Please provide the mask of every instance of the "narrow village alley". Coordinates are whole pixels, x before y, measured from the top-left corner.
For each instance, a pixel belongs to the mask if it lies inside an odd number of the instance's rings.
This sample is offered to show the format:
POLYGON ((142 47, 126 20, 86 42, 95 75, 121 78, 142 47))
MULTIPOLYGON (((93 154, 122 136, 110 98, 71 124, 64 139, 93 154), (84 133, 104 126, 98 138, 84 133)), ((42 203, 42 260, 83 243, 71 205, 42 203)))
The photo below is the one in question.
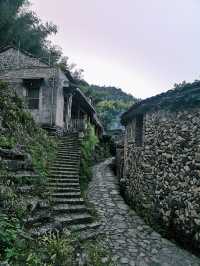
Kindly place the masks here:
POLYGON ((109 166, 113 159, 109 159, 104 162, 97 165, 93 168, 93 178, 91 183, 90 183, 88 195, 89 200, 95 205, 101 220, 102 224, 100 228, 101 233, 105 233, 106 237, 103 243, 104 247, 110 248, 113 262, 117 265, 122 266, 145 266, 149 265, 154 266, 196 266, 200 265, 200 259, 194 256, 167 240, 163 238, 157 233, 143 222, 141 218, 137 216, 135 212, 128 207, 121 196, 119 190, 117 177, 115 177, 109 166))

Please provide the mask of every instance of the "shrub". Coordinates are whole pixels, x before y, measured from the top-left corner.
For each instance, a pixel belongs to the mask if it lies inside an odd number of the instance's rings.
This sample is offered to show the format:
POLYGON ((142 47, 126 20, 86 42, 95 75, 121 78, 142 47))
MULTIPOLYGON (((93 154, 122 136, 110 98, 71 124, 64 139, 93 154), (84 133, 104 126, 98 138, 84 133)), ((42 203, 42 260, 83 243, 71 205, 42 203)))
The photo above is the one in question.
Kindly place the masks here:
POLYGON ((18 219, 13 217, 10 217, 4 214, 0 214, 0 260, 2 257, 8 261, 12 260, 18 253, 20 248, 21 249, 22 249, 26 247, 26 240, 24 240, 29 238, 29 237, 21 227, 21 226, 18 219))
POLYGON ((33 162, 33 165, 38 171, 41 175, 47 175, 46 168, 47 170, 48 161, 52 159, 56 146, 56 141, 51 138, 47 136, 46 132, 37 125, 29 112, 26 111, 23 102, 11 88, 4 82, 0 82, 0 147, 9 148, 13 148, 17 144, 23 145, 26 152, 31 154, 33 162))

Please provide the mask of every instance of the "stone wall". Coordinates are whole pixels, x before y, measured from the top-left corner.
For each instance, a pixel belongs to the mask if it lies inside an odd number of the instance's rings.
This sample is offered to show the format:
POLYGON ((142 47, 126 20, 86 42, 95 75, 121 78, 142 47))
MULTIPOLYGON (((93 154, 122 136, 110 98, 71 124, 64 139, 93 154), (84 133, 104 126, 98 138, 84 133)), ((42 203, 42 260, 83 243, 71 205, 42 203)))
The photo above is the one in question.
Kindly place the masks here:
MULTIPOLYGON (((116 167, 117 165, 116 169, 117 175, 119 177, 123 177, 124 165, 124 149, 123 142, 121 143, 117 143, 116 146, 116 167)), ((122 181, 122 178, 119 180, 122 181)))
MULTIPOLYGON (((125 145, 127 146, 125 154, 125 195, 134 208, 138 209, 146 215, 149 215, 152 220, 165 226, 171 232, 176 232, 176 237, 182 239, 186 242, 191 241, 196 247, 200 248, 200 126, 200 108, 194 108, 170 112, 165 110, 150 112, 146 114, 144 118, 143 139, 143 145, 139 147, 136 146, 135 139, 135 129, 136 123, 134 119, 128 124, 127 128, 125 145)), ((120 165, 119 161, 123 159, 123 155, 118 154, 117 165, 120 165)), ((122 179, 121 171, 117 171, 122 179)))

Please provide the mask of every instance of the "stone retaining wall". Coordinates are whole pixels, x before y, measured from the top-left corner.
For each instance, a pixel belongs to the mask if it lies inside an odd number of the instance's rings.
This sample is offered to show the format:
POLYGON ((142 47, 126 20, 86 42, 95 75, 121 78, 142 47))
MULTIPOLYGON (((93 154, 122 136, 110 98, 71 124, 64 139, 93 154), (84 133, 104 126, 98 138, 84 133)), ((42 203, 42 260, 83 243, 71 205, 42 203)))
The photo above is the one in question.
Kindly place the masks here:
MULTIPOLYGON (((143 140, 143 145, 140 147, 136 147, 135 138, 135 131, 136 123, 134 119, 127 127, 129 132, 124 143, 127 147, 125 157, 125 176, 123 176, 120 169, 117 174, 125 179, 125 194, 128 199, 134 208, 138 209, 147 215, 148 214, 153 220, 162 224, 172 232, 176 232, 177 238, 181 237, 184 241, 191 240, 196 247, 200 248, 200 109, 196 107, 182 111, 156 111, 147 113, 144 117, 143 140)), ((122 153, 118 150, 117 162, 118 170, 124 157, 122 153)))

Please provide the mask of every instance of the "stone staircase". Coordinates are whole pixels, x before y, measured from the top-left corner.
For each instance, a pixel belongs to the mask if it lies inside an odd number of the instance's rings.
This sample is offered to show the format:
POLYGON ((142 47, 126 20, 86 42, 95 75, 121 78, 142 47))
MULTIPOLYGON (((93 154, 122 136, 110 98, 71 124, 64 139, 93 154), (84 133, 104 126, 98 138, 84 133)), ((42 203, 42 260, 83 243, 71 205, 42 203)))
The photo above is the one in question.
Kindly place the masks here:
POLYGON ((27 219, 26 223, 30 228, 32 236, 40 236, 48 232, 61 231, 66 228, 73 232, 76 231, 82 232, 86 235, 90 233, 93 234, 100 225, 94 221, 87 208, 81 195, 79 179, 80 163, 80 146, 78 133, 71 133, 61 138, 56 158, 50 168, 50 175, 48 178, 48 189, 46 195, 50 200, 51 204, 42 206, 33 216, 27 219))

